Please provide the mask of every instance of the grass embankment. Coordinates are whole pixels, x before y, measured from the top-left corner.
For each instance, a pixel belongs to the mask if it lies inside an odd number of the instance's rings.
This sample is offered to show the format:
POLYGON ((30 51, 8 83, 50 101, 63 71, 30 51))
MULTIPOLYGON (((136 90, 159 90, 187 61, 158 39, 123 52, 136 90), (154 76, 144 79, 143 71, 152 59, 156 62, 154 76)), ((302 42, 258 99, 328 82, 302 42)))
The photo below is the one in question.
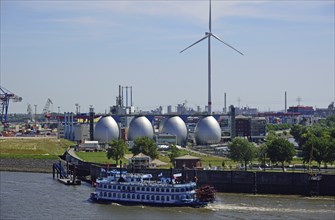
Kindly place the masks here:
POLYGON ((50 138, 4 138, 0 140, 0 158, 5 158, 20 159, 24 158, 29 159, 58 159, 58 156, 63 154, 67 148, 74 144, 73 142, 66 140, 62 139, 50 138))
POLYGON ((52 172, 52 165, 55 161, 60 160, 58 156, 63 154, 69 146, 73 145, 73 142, 65 140, 53 138, 35 138, 0 138, 0 170, 10 171, 31 172, 52 172))

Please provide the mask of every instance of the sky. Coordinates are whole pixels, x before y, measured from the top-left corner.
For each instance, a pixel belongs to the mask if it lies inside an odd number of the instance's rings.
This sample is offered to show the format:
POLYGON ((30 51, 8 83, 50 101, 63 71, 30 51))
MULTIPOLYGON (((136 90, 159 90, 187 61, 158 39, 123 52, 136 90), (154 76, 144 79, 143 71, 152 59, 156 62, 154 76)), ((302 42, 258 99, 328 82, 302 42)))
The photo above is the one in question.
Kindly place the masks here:
MULTIPOLYGON (((23 98, 22 102, 9 104, 9 113, 26 113, 28 104, 32 106, 37 105, 37 112, 41 113, 49 97, 53 103, 51 109, 55 112, 75 112, 77 102, 81 107, 81 112, 88 112, 90 104, 94 107, 96 112, 104 113, 110 106, 115 105, 119 85, 132 86, 134 109, 149 110, 162 106, 165 112, 168 105, 175 106, 181 102, 194 109, 199 106, 203 109, 207 102, 208 66, 207 62, 208 44, 206 39, 182 53, 180 51, 203 37, 208 30, 209 10, 209 0, 174 0, 146 1, 142 0, 68 1, 17 1, 1 0, 0 86, 23 98)), ((284 109, 284 93, 287 92, 288 107, 298 105, 297 98, 301 98, 300 104, 325 109, 335 98, 335 77, 334 60, 335 4, 333 0, 265 1, 212 0, 212 32, 244 54, 243 56, 211 37, 212 65, 212 111, 222 111, 224 104, 224 93, 227 93, 227 105, 256 108, 260 111, 278 111, 284 109)))

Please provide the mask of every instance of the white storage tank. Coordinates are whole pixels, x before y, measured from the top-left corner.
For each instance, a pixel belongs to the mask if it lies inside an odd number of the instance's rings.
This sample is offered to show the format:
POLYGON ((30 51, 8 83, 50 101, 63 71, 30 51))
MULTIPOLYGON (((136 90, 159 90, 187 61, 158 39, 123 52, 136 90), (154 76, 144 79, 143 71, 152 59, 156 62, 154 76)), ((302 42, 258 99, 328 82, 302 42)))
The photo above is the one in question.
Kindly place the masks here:
POLYGON ((148 137, 151 139, 153 138, 154 130, 153 132, 153 127, 149 120, 144 116, 138 116, 134 118, 131 120, 128 131, 128 140, 130 141, 134 141, 136 138, 141 137, 148 137))
POLYGON ((195 128, 195 136, 196 142, 198 145, 202 145, 215 144, 219 143, 221 139, 221 129, 219 124, 216 119, 212 116, 207 116, 202 118, 198 121, 198 122, 195 128))
POLYGON ((111 140, 118 139, 120 136, 120 132, 119 127, 115 120, 110 116, 103 116, 105 117, 100 118, 98 122, 96 124, 94 130, 94 139, 100 142, 107 143, 105 142, 110 142, 111 140))
POLYGON ((185 146, 187 143, 188 132, 187 129, 185 122, 178 116, 173 116, 162 120, 159 130, 160 133, 167 133, 172 135, 176 135, 177 139, 177 144, 183 146, 185 146))

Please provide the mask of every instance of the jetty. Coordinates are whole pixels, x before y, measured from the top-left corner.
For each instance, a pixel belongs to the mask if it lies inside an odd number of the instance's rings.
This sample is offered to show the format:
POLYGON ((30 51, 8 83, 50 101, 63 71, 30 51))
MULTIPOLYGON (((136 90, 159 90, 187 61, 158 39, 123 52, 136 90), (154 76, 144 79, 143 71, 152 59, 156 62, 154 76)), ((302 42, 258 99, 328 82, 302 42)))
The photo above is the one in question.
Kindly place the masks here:
POLYGON ((69 168, 70 166, 67 161, 67 166, 66 172, 63 165, 61 161, 54 163, 52 167, 53 167, 53 176, 54 180, 56 177, 58 181, 66 185, 81 185, 81 181, 78 179, 77 178, 76 173, 76 169, 75 165, 71 165, 72 169, 69 168))

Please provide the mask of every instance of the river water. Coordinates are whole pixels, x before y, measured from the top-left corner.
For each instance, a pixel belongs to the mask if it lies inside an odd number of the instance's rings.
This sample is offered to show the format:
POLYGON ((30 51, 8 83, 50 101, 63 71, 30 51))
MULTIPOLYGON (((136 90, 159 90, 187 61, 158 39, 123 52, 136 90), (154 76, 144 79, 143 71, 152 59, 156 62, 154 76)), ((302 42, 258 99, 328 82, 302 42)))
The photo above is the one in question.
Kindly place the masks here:
POLYGON ((178 219, 199 219, 203 220, 218 219, 328 219, 335 220, 335 198, 327 197, 311 198, 307 197, 295 196, 261 195, 235 194, 217 193, 217 201, 204 208, 198 208, 180 207, 173 208, 140 206, 125 206, 114 204, 98 204, 89 202, 88 198, 90 194, 94 189, 87 183, 83 183, 79 186, 67 186, 60 183, 52 178, 52 174, 9 172, 0 172, 0 219, 108 219, 129 219, 133 220, 142 219, 167 219, 171 220, 178 219))

